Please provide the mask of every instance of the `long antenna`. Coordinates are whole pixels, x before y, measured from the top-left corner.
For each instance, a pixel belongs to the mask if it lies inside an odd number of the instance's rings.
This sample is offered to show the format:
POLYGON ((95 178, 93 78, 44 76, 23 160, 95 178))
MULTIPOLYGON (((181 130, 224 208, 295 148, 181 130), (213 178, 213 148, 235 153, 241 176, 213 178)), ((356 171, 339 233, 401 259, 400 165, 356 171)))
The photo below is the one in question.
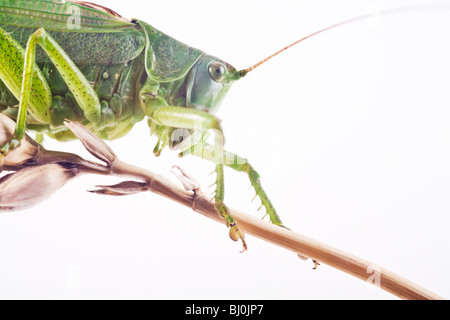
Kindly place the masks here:
MULTIPOLYGON (((246 69, 236 72, 240 75, 238 77, 240 78, 244 76, 248 73, 274 57, 301 42, 307 39, 326 31, 348 24, 363 20, 368 19, 375 16, 379 16, 398 13, 406 11, 415 10, 420 10, 441 7, 436 5, 424 5, 422 6, 417 6, 405 7, 387 10, 375 12, 363 15, 347 20, 340 22, 319 30, 300 39, 276 52, 252 66, 246 69)), ((444 6, 448 9, 450 7, 444 6)))

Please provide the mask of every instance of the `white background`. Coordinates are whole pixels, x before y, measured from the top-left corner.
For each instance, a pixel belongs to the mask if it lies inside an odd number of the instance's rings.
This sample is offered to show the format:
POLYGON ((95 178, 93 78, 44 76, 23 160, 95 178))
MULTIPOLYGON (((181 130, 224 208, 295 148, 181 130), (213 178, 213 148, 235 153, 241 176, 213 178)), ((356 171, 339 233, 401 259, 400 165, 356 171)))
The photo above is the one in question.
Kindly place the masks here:
MULTIPOLYGON (((223 121, 228 149, 248 158, 261 175, 264 186, 287 226, 298 232, 383 266, 446 298, 450 298, 450 217, 450 6, 445 9, 425 10, 381 17, 348 25, 314 37, 265 64, 234 85, 218 114, 223 121)), ((26 211, 1 214, 0 219, 0 298, 251 299, 396 299, 390 293, 324 265, 313 271, 311 262, 301 261, 292 253, 249 236, 247 253, 239 253, 241 246, 228 238, 226 228, 166 199, 148 193, 123 198, 105 197, 85 192, 98 184, 116 183, 117 179, 85 176, 71 182, 45 203, 26 211)), ((339 21, 374 11, 428 1, 250 1, 246 0, 208 1, 97 1, 126 16, 140 18, 177 39, 226 60, 239 69, 245 68, 301 37, 339 21)), ((122 159, 176 180, 170 173, 171 166, 177 163, 200 180, 205 191, 215 178, 208 175, 215 166, 197 158, 177 159, 176 154, 166 150, 159 159, 151 155, 156 139, 150 138, 146 124, 142 122, 126 137, 110 144, 122 159)), ((226 169, 226 198, 229 206, 259 217, 259 201, 249 202, 254 195, 246 176, 226 169)), ((73 151, 88 156, 78 142, 63 144, 47 140, 46 148, 73 151)))

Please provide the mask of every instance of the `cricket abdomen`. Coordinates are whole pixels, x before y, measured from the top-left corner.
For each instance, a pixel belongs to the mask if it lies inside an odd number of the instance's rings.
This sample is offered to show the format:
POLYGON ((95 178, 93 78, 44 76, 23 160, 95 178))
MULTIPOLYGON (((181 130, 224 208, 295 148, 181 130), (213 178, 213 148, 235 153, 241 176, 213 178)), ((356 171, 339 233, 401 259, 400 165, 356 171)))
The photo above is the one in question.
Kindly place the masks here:
POLYGON ((50 63, 41 64, 40 67, 50 87, 52 94, 52 104, 50 108, 51 121, 48 128, 53 137, 59 140, 66 140, 72 137, 64 126, 64 121, 68 119, 80 122, 88 126, 96 134, 103 139, 111 140, 122 136, 128 132, 137 122, 142 120, 144 116, 137 98, 137 94, 140 87, 140 79, 144 71, 139 57, 134 60, 123 64, 97 65, 84 65, 79 67, 83 74, 93 87, 100 101, 101 109, 101 117, 98 123, 92 123, 87 120, 56 68, 50 63))

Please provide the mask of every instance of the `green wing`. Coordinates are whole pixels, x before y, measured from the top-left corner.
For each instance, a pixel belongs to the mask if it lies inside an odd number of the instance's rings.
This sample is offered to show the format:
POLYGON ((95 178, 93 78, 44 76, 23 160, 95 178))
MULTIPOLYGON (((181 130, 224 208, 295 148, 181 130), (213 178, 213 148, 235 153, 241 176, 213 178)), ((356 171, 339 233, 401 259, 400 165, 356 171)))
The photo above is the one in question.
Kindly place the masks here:
MULTIPOLYGON (((29 37, 35 30, 42 27, 57 41, 76 64, 115 64, 124 63, 137 57, 144 50, 146 43, 145 36, 137 25, 115 14, 88 4, 65 2, 54 0, 0 0, 0 26, 25 48, 29 37)), ((37 57, 37 62, 48 62, 49 60, 40 48, 37 57)))

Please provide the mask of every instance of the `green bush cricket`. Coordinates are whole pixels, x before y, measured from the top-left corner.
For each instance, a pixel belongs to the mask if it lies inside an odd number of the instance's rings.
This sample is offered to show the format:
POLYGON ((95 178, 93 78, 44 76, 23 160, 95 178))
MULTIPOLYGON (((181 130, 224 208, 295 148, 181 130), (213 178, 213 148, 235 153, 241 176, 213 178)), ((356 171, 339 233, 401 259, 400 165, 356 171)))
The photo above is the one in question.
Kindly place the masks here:
MULTIPOLYGON (((328 181, 324 183, 324 179, 321 179, 324 177, 319 176, 318 178, 317 174, 317 170, 316 173, 315 179, 310 181, 306 180, 308 177, 305 178, 304 175, 299 174, 302 172, 302 168, 296 168, 295 172, 299 172, 294 176, 292 177, 297 179, 297 181, 301 181, 298 186, 298 187, 302 189, 300 190, 289 189, 285 191, 286 197, 286 201, 278 201, 281 199, 276 199, 277 198, 277 190, 267 190, 271 192, 270 193, 270 194, 274 194, 275 199, 277 203, 281 203, 281 208, 283 208, 282 213, 283 211, 283 216, 290 213, 294 214, 294 213, 299 215, 300 216, 305 216, 311 217, 312 212, 314 216, 317 213, 321 213, 318 215, 316 215, 322 217, 319 219, 323 219, 323 216, 327 210, 321 210, 323 209, 321 203, 316 200, 315 204, 314 205, 315 210, 307 210, 314 207, 312 205, 308 207, 304 208, 303 202, 304 201, 300 199, 301 203, 295 202, 296 204, 300 206, 299 211, 295 210, 290 211, 290 208, 285 208, 285 204, 289 203, 291 202, 287 200, 293 199, 293 195, 300 194, 304 195, 304 199, 306 200, 314 190, 318 193, 322 193, 322 191, 326 191, 329 183, 328 181), (322 183, 322 187, 319 189, 315 187, 318 187, 314 185, 315 180, 319 181, 322 183), (304 190, 306 185, 308 189, 308 190, 304 190), (301 212, 305 214, 297 214, 301 212), (307 191, 311 190, 311 192, 307 191)), ((317 78, 314 73, 314 65, 319 73, 324 70, 321 70, 317 69, 318 65, 318 63, 310 63, 313 67, 310 73, 306 69, 306 71, 303 69, 305 61, 301 62, 295 61, 294 63, 292 59, 293 57, 294 56, 290 56, 293 69, 297 68, 297 70, 301 70, 302 75, 296 77, 296 81, 295 82, 299 81, 303 81, 303 79, 306 79, 311 82, 309 86, 302 85, 302 96, 308 95, 307 90, 311 90, 311 88, 319 88, 320 93, 325 92, 329 93, 329 86, 325 88, 326 82, 322 88, 322 83, 316 83, 318 79, 317 78)), ((300 138, 299 143, 299 147, 297 150, 293 150, 289 151, 289 158, 291 161, 287 161, 283 163, 290 163, 287 165, 291 168, 294 168, 295 163, 292 162, 293 157, 299 156, 299 155, 303 157, 299 160, 297 160, 298 162, 303 163, 304 163, 305 157, 307 161, 309 158, 302 155, 305 154, 310 154, 314 155, 315 149, 312 150, 312 154, 307 145, 305 149, 305 146, 304 141, 309 139, 314 138, 314 130, 311 137, 311 135, 305 135, 303 134, 303 138, 300 138)), ((309 110, 316 110, 321 107, 318 107, 317 105, 309 103, 304 103, 306 102, 302 99, 296 98, 299 100, 295 101, 295 105, 301 106, 301 109, 299 106, 296 112, 297 115, 301 115, 303 119, 308 118, 311 114, 309 110)), ((330 22, 334 21, 338 21, 343 18, 346 18, 354 16, 354 13, 350 10, 353 9, 348 7, 346 8, 347 12, 342 14, 341 13, 340 18, 335 18, 339 15, 334 16, 330 14, 331 18, 330 20, 322 20, 322 22, 317 24, 315 28, 313 23, 313 25, 312 29, 308 29, 313 32, 316 27, 322 27, 320 26, 326 25, 330 22)), ((244 107, 248 109, 258 107, 263 104, 266 105, 264 101, 260 101, 256 106, 251 103, 254 101, 247 100, 246 103, 244 101, 243 105, 238 104, 232 105, 230 109, 237 111, 235 108, 244 107)), ((337 105, 338 101, 334 100, 329 102, 331 106, 327 112, 333 112, 332 114, 335 115, 333 111, 335 109, 339 109, 344 111, 344 114, 348 114, 346 115, 352 114, 341 105, 337 105)), ((326 51, 323 55, 319 55, 317 58, 318 61, 327 61, 326 57, 333 56, 334 52, 333 51, 333 55, 330 51, 326 51)), ((285 37, 285 41, 289 42, 292 38, 293 36, 295 40, 296 35, 299 33, 304 33, 301 25, 299 28, 298 25, 295 29, 297 34, 295 34, 289 38, 289 36, 285 37)), ((260 53, 260 50, 252 48, 250 48, 254 50, 251 50, 247 49, 247 51, 251 51, 253 52, 253 56, 250 60, 250 58, 247 60, 248 64, 244 61, 243 65, 244 64, 245 66, 253 62, 253 57, 256 56, 259 51, 260 53)), ((269 169, 269 174, 266 174, 267 169, 268 168, 263 165, 261 165, 260 161, 256 160, 253 160, 258 168, 264 168, 265 174, 264 175, 265 177, 269 176, 270 178, 270 166, 269 169)), ((360 105, 358 109, 356 109, 356 112, 361 109, 361 113, 366 113, 368 112, 369 114, 374 115, 373 114, 368 106, 364 105, 364 108, 360 105)), ((278 70, 277 69, 277 74, 281 76, 286 74, 286 72, 291 76, 293 75, 292 72, 288 71, 290 69, 282 68, 278 70)), ((353 44, 350 40, 349 43, 345 42, 345 48, 340 48, 339 52, 340 51, 346 52, 347 51, 351 51, 354 49, 348 45, 352 45, 353 44)), ((330 41, 330 37, 333 38, 333 37, 341 35, 341 32, 335 32, 337 33, 333 33, 327 38, 322 39, 318 38, 319 42, 323 42, 330 41)), ((395 108, 400 108, 399 104, 393 103, 389 103, 389 101, 383 101, 384 103, 380 102, 378 108, 382 107, 384 105, 395 105, 395 108)), ((144 19, 148 19, 149 22, 152 23, 152 18, 146 18, 146 14, 148 13, 142 13, 142 16, 139 11, 139 14, 135 14, 131 15, 131 17, 136 16, 144 17, 144 19)), ((308 219, 305 220, 307 221, 302 221, 302 226, 308 228, 313 228, 313 227, 308 219)), ((366 8, 359 10, 361 11, 356 11, 358 15, 359 14, 372 11, 374 9, 369 7, 370 8, 366 8)), ((286 148, 287 144, 286 142, 285 144, 286 139, 284 139, 286 136, 284 135, 282 140, 283 142, 280 147, 283 150, 289 150, 286 148)), ((269 189, 275 189, 274 185, 277 186, 277 181, 273 181, 276 183, 270 183, 265 185, 267 185, 269 189)), ((271 52, 274 46, 273 44, 266 44, 266 47, 268 50, 267 54, 271 52)), ((355 26, 356 29, 363 29, 361 33, 367 32, 366 29, 366 25, 364 25, 360 28, 360 26, 355 26)), ((264 86, 267 82, 260 82, 260 87, 258 88, 264 91, 265 91, 266 87, 264 86)), ((347 97, 351 97, 351 93, 350 93, 343 89, 341 89, 343 92, 343 96, 347 97)), ((352 25, 352 27, 342 31, 342 35, 348 33, 347 32, 351 31, 355 28, 352 25)), ((243 43, 243 45, 238 48, 235 48, 230 49, 230 52, 238 51, 240 50, 239 48, 246 48, 243 43)), ((344 216, 345 212, 338 212, 338 216, 342 219, 347 218, 344 216)), ((326 122, 327 121, 318 123, 319 125, 319 129, 321 128, 323 131, 323 125, 327 124, 326 122)), ((289 106, 284 108, 291 110, 290 109, 294 106, 290 104, 283 104, 283 106, 289 106)), ((312 42, 303 48, 308 49, 305 47, 313 46, 318 43, 316 42, 312 42)), ((225 60, 229 61, 240 61, 234 57, 232 58, 234 59, 228 58, 225 60)), ((289 91, 285 94, 288 96, 292 96, 293 90, 287 90, 289 91)), ((372 78, 373 74, 369 72, 367 72, 367 79, 372 78)), ((289 134, 292 140, 293 133, 297 134, 297 131, 293 131, 291 130, 289 134)), ((26 216, 27 218, 32 220, 33 222, 33 216, 36 217, 35 213, 34 215, 28 215, 26 216)), ((383 109, 378 112, 383 112, 389 111, 385 114, 390 114, 391 116, 390 110, 387 110, 383 109)), ((249 78, 246 82, 240 83, 240 85, 244 85, 244 87, 246 83, 252 82, 249 78)), ((16 221, 17 220, 21 220, 20 215, 14 215, 16 221)), ((46 213, 41 211, 39 216, 50 214, 49 212, 46 213)), ((328 217, 330 223, 333 223, 333 216, 329 216, 331 217, 328 217)), ((301 53, 301 55, 302 60, 312 61, 310 59, 306 59, 301 53)), ((258 81, 258 80, 255 73, 253 78, 251 79, 254 81, 258 81)), ((349 204, 355 200, 359 200, 357 199, 353 199, 352 197, 351 201, 347 200, 347 204, 349 204)), ((224 121, 224 126, 229 126, 230 121, 226 121, 225 123, 224 121)), ((154 210, 153 205, 153 204, 149 205, 149 210, 154 210)), ((361 214, 361 209, 360 211, 359 208, 355 210, 360 216, 361 214)), ((251 92, 255 93, 259 93, 259 91, 255 90, 253 91, 248 91, 247 94, 251 92)), ((337 239, 338 235, 335 235, 337 241, 345 241, 345 239, 343 240, 338 238, 337 239)), ((280 44, 275 45, 275 48, 279 47, 279 45, 283 45, 283 39, 280 44)), ((327 165, 331 168, 333 168, 333 163, 328 163, 327 165)), ((322 292, 325 291, 326 293, 327 286, 323 287, 325 288, 321 288, 322 292)), ((263 74, 265 74, 265 72, 261 72, 266 69, 261 68, 259 72, 263 74)), ((322 81, 326 79, 327 75, 322 75, 322 81)), ((227 134, 228 133, 229 134, 232 130, 225 128, 227 134)), ((126 144, 122 142, 122 139, 117 142, 122 145, 126 144)), ((257 157, 253 156, 252 156, 248 159, 258 159, 257 157)), ((351 207, 349 211, 348 209, 349 209, 346 205, 346 212, 351 212, 351 207)), ((232 141, 232 139, 228 138, 227 143, 233 142, 232 141)), ((276 105, 273 100, 272 98, 272 104, 268 104, 274 106, 276 105)), ((429 262, 426 262, 424 266, 425 267, 429 266, 429 262)), ((227 117, 227 112, 224 117, 224 118, 231 119, 229 115, 228 118, 227 117)), ((46 141, 54 145, 58 145, 51 141, 46 141)), ((281 27, 277 30, 284 30, 285 28, 286 27, 281 27)), ((228 108, 225 109, 223 108, 222 107, 221 112, 228 110, 228 108)), ((249 154, 247 153, 242 151, 242 150, 238 153, 245 154, 249 154)), ((319 110, 322 110, 322 116, 327 114, 321 109, 319 110)), ((357 144, 355 146, 361 149, 361 145, 357 144)), ((264 39, 258 39, 258 42, 265 41, 264 39)), ((188 40, 187 39, 186 43, 193 43, 192 41, 188 40)), ((354 64, 352 63, 351 63, 347 62, 349 67, 354 64)), ((168 25, 173 24, 173 22, 169 20, 168 25)), ((197 47, 202 48, 204 48, 204 46, 198 45, 197 46, 197 47)), ((334 184, 332 180, 330 180, 331 182, 331 186, 335 185, 334 184)), ((122 10, 118 10, 118 12, 122 12, 120 13, 126 12, 122 10)), ((393 50, 397 50, 397 47, 393 46, 393 50)), ((326 65, 326 69, 329 69, 330 65, 326 65)), ((280 117, 275 116, 273 120, 277 119, 280 117)), ((332 124, 331 121, 330 122, 328 118, 325 119, 328 119, 328 124, 332 124)), ((146 146, 144 147, 152 149, 151 146, 146 146)), ((329 174, 331 172, 328 170, 324 171, 329 174)), ((67 202, 72 201, 72 198, 69 198, 67 202)), ((201 242, 204 243, 208 246, 208 243, 204 241, 201 242)), ((361 79, 366 79, 366 77, 361 76, 361 79)), ((166 27, 162 28, 160 29, 162 30, 166 30, 166 27)), ((194 161, 197 159, 192 159, 193 163, 197 163, 194 161)), ((5 223, 8 219, 8 217, 5 217, 5 223)), ((216 52, 223 52, 220 50, 216 50, 216 52)), ((336 208, 340 207, 339 205, 335 205, 336 208)), ((346 86, 355 86, 350 84, 349 84, 346 86)), ((236 149, 233 147, 228 147, 231 149, 236 149)), ((396 214, 400 214, 399 210, 398 212, 397 210, 396 214)), ((290 221, 288 225, 292 225, 292 221, 291 223, 290 221)), ((299 132, 303 133, 306 129, 299 132)), ((151 216, 154 216, 155 213, 152 213, 151 216)), ((214 42, 218 40, 219 39, 214 39, 214 42)), ((238 89, 238 85, 237 87, 232 90, 238 89)), ((327 196, 331 195, 328 193, 329 194, 324 194, 327 196)), ((329 200, 330 204, 334 203, 329 200)), ((280 92, 275 92, 273 93, 277 94, 280 92)), ((380 92, 380 96, 384 93, 380 92)), ((317 118, 312 118, 310 121, 315 119, 317 118)), ((304 120, 300 123, 304 124, 304 120)), ((277 152, 281 152, 281 150, 277 150, 277 152)), ((184 159, 190 161, 192 160, 190 159, 184 159)), ((63 225, 61 229, 64 229, 64 225, 63 225)), ((5 235, 4 239, 8 239, 5 235)), ((114 10, 114 6, 111 5, 111 6, 114 10)), ((178 38, 183 39, 183 36, 178 38)), ((423 61, 418 59, 418 62, 423 61)), ((324 99, 320 98, 321 102, 324 99)), ((214 51, 212 50, 207 50, 212 52, 214 51)), ((270 110, 267 111, 273 111, 269 107, 270 110)), ((321 119, 321 117, 318 117, 317 119, 321 119)), ((288 159, 287 156, 283 158, 288 159)), ((230 189, 227 189, 227 190, 231 191, 231 187, 230 189)), ((22 220, 22 222, 27 222, 24 220, 22 220)), ((104 227, 100 225, 99 225, 98 227, 104 227)), ((353 34, 354 33, 351 33, 351 34, 350 38, 353 34)), ((6 223, 5 224, 5 229, 6 227, 7 229, 6 223)), ((228 97, 232 99, 232 96, 228 97)), ((290 124, 293 121, 289 121, 290 124)), ((125 142, 128 139, 124 139, 125 142)), ((26 218, 23 215, 22 218, 26 218)), ((103 216, 106 218, 109 216, 103 216)), ((114 216, 112 216, 112 219, 114 219, 114 216)), ((425 224, 425 221, 421 222, 425 224)), ((208 232, 205 229, 204 232, 208 232)), ((318 230, 319 233, 322 230, 318 230)), ((316 13, 320 11, 319 9, 316 13)), ((227 104, 229 103, 227 99, 227 104)), ((366 149, 363 149, 363 153, 364 151, 366 149)), ((237 188, 235 189, 241 189, 239 188, 241 187, 237 188)), ((44 209, 45 207, 47 205, 44 205, 44 209)), ((242 281, 244 281, 245 282, 244 278, 242 281)), ((208 39, 208 41, 212 41, 208 39)), ((356 41, 360 41, 359 39, 356 41)), ((333 49, 331 45, 331 49, 333 49)), ((40 50, 39 48, 38 46, 38 50, 40 50)), ((300 51, 300 53, 304 52, 300 51)), ((335 62, 339 63, 339 61, 335 62)), ((235 100, 231 101, 235 102, 235 100)), ((322 151, 321 149, 318 151, 322 151)), ((347 181, 343 181, 344 183, 347 181)), ((285 182, 283 183, 287 183, 289 182, 285 182)), ((101 211, 97 211, 95 212, 99 212, 101 211)), ((121 213, 123 214, 123 210, 121 213)), ((52 215, 52 217, 56 217, 54 216, 52 215)), ((6 229, 4 230, 6 231, 8 230, 6 229)), ((5 234, 9 234, 7 232, 5 234)), ((372 238, 374 237, 372 234, 372 238)), ((280 81, 279 86, 281 83, 280 81)), ((348 151, 347 149, 344 150, 348 151)), ((310 158, 314 159, 313 157, 310 158)), ((339 159, 335 159, 338 160, 339 162, 339 159)), ((408 217, 410 214, 409 212, 408 217)), ((272 87, 275 88, 275 86, 272 87)), ((233 174, 230 175, 233 176, 233 174)), ((230 179, 227 180, 230 181, 230 179)), ((53 204, 50 205, 53 206, 53 204)), ((431 214, 431 212, 428 213, 431 214)), ((419 274, 422 275, 422 273, 419 274)), ((317 121, 316 124, 317 126, 317 121)), ((145 139, 144 137, 143 140, 145 139)), ((323 167, 323 162, 322 165, 323 167)), ((84 207, 83 205, 82 208, 84 207)), ((374 222, 373 220, 372 223, 374 222)))
POLYGON ((216 162, 216 190, 214 198, 217 211, 225 220, 233 240, 242 240, 245 249, 244 235, 235 222, 224 202, 224 164, 247 174, 273 223, 281 226, 282 222, 259 182, 259 175, 245 159, 224 150, 224 141, 220 121, 214 114, 233 82, 245 76, 251 69, 238 71, 226 62, 183 44, 140 20, 126 20, 110 9, 84 2, 38 1, 31 0, 23 1, 5 0, 0 2, 0 41, 1 45, 0 72, 2 95, 1 107, 3 112, 16 119, 17 124, 14 138, 0 148, 3 155, 18 146, 25 133, 26 128, 40 132, 62 141, 73 139, 73 134, 62 124, 65 119, 80 121, 101 138, 110 140, 122 137, 138 122, 147 117, 151 131, 160 138, 153 152, 158 156, 164 147, 179 148, 181 156, 192 154, 216 162), (214 145, 207 145, 205 139, 212 131, 214 135, 214 145), (195 136, 194 143, 185 144, 186 136, 195 136), (87 45, 91 49, 85 54, 79 54, 87 45))
POLYGON ((54 1, 4 1, 0 2, 2 51, 0 76, 3 92, 2 111, 17 120, 15 139, 1 147, 3 155, 15 147, 23 136, 26 128, 40 132, 62 141, 72 139, 72 135, 63 124, 64 119, 81 121, 100 137, 108 140, 122 137, 138 122, 147 117, 151 130, 159 139, 153 153, 158 156, 163 148, 179 149, 181 155, 192 154, 216 163, 216 190, 214 199, 218 213, 224 218, 234 240, 241 239, 245 245, 244 237, 224 203, 224 165, 247 174, 269 216, 272 223, 282 226, 281 220, 261 185, 258 174, 246 159, 225 151, 224 142, 220 121, 214 115, 233 82, 241 78, 258 65, 242 70, 237 70, 226 62, 179 42, 140 20, 127 20, 111 10, 88 3, 77 3, 54 1), (211 146, 205 142, 209 134, 213 134, 214 142, 211 146), (81 55, 82 47, 90 44, 90 52, 81 55))

